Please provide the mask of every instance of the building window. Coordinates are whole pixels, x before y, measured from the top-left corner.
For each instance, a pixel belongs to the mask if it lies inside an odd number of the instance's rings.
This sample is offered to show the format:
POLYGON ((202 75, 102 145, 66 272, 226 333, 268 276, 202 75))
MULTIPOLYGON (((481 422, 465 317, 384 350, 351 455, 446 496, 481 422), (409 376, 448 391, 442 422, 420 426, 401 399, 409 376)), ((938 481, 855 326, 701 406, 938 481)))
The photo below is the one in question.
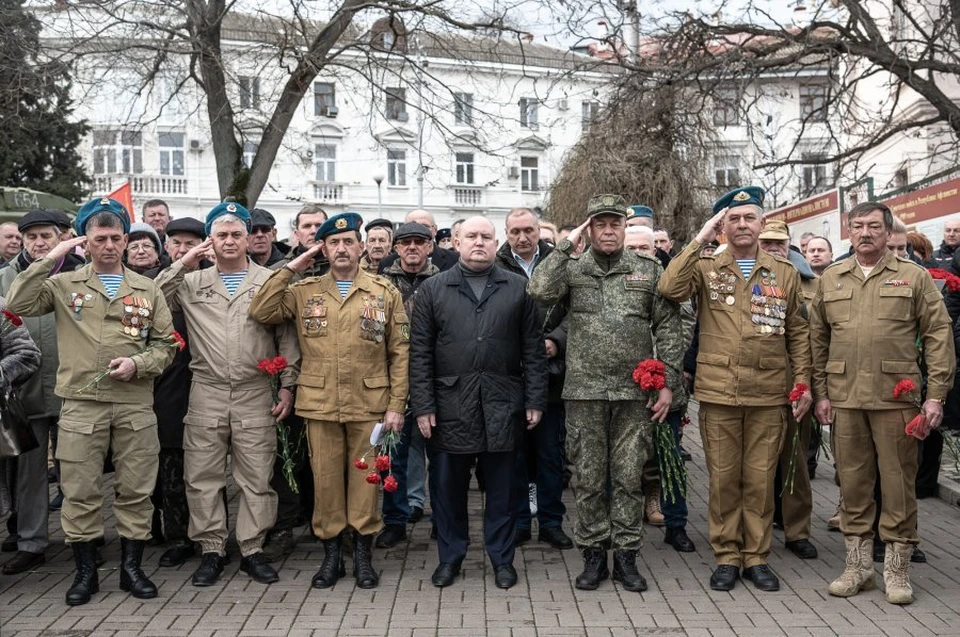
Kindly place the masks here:
POLYGON ((94 174, 112 174, 116 173, 133 174, 143 173, 142 156, 142 134, 138 132, 115 130, 98 130, 93 132, 94 162, 94 174))
POLYGON ((455 123, 459 125, 473 126, 473 95, 469 93, 454 93, 454 107, 455 123))
POLYGON ((406 150, 394 150, 392 149, 387 151, 388 185, 393 186, 405 187, 407 185, 406 154, 406 150))
POLYGON ((590 129, 591 125, 595 123, 597 119, 599 108, 599 103, 594 101, 584 101, 582 104, 582 114, 581 118, 582 128, 585 132, 590 129))
POLYGON ((331 145, 316 144, 315 147, 313 160, 315 167, 315 179, 319 182, 336 182, 336 147, 331 145))
POLYGON ((184 162, 185 154, 184 150, 185 136, 183 133, 159 133, 159 157, 160 171, 161 175, 178 176, 184 176, 184 162))
POLYGON ((333 83, 317 82, 314 85, 315 107, 315 116, 329 116, 336 113, 330 109, 336 109, 336 102, 335 87, 333 83))
POLYGON ((249 169, 252 165, 255 156, 258 151, 258 144, 251 141, 245 141, 243 144, 243 156, 242 160, 245 167, 249 169))
POLYGON ((458 152, 455 154, 456 164, 456 183, 461 184, 466 184, 470 185, 474 184, 474 153, 458 152))
POLYGON ((740 186, 739 165, 738 157, 733 155, 715 157, 715 183, 718 187, 730 189, 740 186))
MULTIPOLYGON (((803 195, 808 195, 815 194, 824 190, 827 186, 828 174, 827 165, 823 163, 813 163, 801 166, 803 173, 802 177, 803 195)), ((824 156, 819 154, 809 153, 803 153, 801 158, 805 161, 823 160, 824 156)))
POLYGON ((736 89, 722 88, 715 91, 713 97, 713 122, 715 126, 734 126, 739 124, 739 105, 740 97, 739 93, 736 89))
POLYGON ((521 98, 519 103, 520 111, 520 126, 536 130, 538 126, 538 101, 533 98, 521 98))
POLYGON ((258 77, 241 76, 239 79, 240 93, 239 93, 241 109, 258 109, 260 106, 260 82, 258 77))
POLYGON ((537 157, 523 156, 521 159, 521 187, 522 191, 535 191, 539 190, 539 161, 537 157))
POLYGON ((385 112, 386 118, 390 120, 407 121, 408 117, 406 110, 405 93, 405 89, 401 88, 385 88, 386 104, 386 108, 385 112))
POLYGON ((806 122, 822 122, 827 120, 827 110, 828 88, 827 84, 802 84, 799 90, 799 103, 802 119, 806 122))

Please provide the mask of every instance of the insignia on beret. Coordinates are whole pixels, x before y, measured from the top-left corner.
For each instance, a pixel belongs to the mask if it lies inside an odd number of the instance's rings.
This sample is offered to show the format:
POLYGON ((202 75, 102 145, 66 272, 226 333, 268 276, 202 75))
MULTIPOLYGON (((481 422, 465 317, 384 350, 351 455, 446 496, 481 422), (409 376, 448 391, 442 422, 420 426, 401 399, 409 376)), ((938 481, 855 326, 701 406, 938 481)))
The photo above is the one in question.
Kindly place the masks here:
POLYGON ((226 210, 231 213, 235 213, 237 210, 237 206, 231 203, 226 206, 226 210))
POLYGON ((100 200, 100 204, 103 205, 109 205, 110 203, 110 199, 106 197, 105 197, 100 200))
POLYGON ((746 192, 742 191, 738 193, 732 198, 736 201, 745 201, 749 199, 750 199, 750 195, 746 192))
POLYGON ((636 212, 632 207, 627 209, 627 213, 626 216, 628 219, 634 217, 636 214, 636 212))
POLYGON ((336 220, 335 227, 339 229, 342 229, 347 227, 347 221, 345 218, 341 218, 336 220))

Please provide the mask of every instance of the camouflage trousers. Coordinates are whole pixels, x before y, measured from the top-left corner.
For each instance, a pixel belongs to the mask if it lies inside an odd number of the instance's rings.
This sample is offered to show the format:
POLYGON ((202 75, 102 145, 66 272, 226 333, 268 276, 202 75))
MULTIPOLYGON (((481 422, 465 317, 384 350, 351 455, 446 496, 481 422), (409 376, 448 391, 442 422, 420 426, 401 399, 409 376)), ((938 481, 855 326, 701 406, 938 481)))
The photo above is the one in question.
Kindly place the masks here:
POLYGON ((566 450, 569 460, 576 466, 577 482, 575 497, 577 518, 574 530, 577 546, 636 550, 642 546, 643 532, 642 526, 644 501, 641 483, 643 466, 652 452, 652 428, 649 410, 642 401, 594 401, 572 400, 566 402, 567 416, 566 450))

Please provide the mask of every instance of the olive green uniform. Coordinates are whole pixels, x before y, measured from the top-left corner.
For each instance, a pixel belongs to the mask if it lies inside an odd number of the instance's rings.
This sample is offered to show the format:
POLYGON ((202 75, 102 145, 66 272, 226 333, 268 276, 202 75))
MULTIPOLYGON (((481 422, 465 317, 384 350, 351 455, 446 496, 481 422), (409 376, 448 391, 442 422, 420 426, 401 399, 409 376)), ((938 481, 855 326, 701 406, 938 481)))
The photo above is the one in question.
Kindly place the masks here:
POLYGON ((700 427, 710 478, 710 511, 709 536, 717 564, 751 567, 766 563, 772 539, 774 476, 787 424, 788 393, 796 383, 809 384, 810 352, 808 322, 803 316, 799 274, 789 261, 758 250, 754 268, 746 279, 729 250, 712 257, 700 257, 701 244, 694 240, 672 260, 659 282, 659 290, 666 298, 679 302, 695 296, 700 324, 700 341, 695 382, 695 396, 700 402, 700 427))
POLYGON ((835 410, 834 457, 839 474, 842 500, 841 529, 845 535, 869 539, 873 537, 872 525, 875 518, 874 487, 878 463, 883 499, 879 528, 882 541, 910 544, 918 543, 915 486, 918 459, 917 440, 905 433, 905 427, 919 411, 912 402, 918 400, 922 383, 918 344, 922 344, 927 371, 927 399, 944 400, 952 385, 956 367, 955 350, 950 320, 941 294, 924 268, 887 252, 866 278, 854 256, 832 265, 823 272, 811 313, 811 337, 814 366, 814 392, 818 399, 828 398, 835 410), (900 380, 911 379, 918 389, 912 395, 894 399, 893 389, 900 380))
POLYGON ((46 278, 55 262, 49 258, 36 261, 15 279, 8 292, 7 308, 24 316, 40 316, 54 311, 60 355, 56 392, 63 400, 57 457, 61 462, 61 481, 64 497, 61 519, 68 542, 88 542, 103 535, 102 502, 102 469, 107 450, 111 448, 116 472, 114 512, 120 537, 136 540, 149 540, 153 506, 149 498, 156 482, 159 448, 153 404, 153 381, 173 359, 174 349, 170 344, 173 322, 165 300, 154 282, 124 267, 122 284, 111 300, 90 264, 75 271, 46 278), (137 365, 136 376, 126 383, 107 376, 93 384, 94 378, 107 369, 110 361, 122 357, 131 357, 137 365))
POLYGON ((668 386, 678 392, 684 346, 678 305, 665 299, 656 291, 662 268, 656 259, 626 251, 612 260, 589 250, 578 258, 571 258, 572 244, 566 239, 534 270, 528 292, 543 304, 568 303, 567 369, 563 392, 567 413, 567 455, 577 468, 578 482, 576 493, 577 522, 574 531, 577 544, 583 548, 600 548, 609 544, 618 549, 634 550, 642 546, 643 497, 640 478, 645 461, 652 453, 652 417, 647 405, 648 397, 633 380, 632 373, 640 361, 654 357, 654 337, 659 359, 665 363, 668 386), (609 502, 607 494, 608 472, 613 485, 609 502))

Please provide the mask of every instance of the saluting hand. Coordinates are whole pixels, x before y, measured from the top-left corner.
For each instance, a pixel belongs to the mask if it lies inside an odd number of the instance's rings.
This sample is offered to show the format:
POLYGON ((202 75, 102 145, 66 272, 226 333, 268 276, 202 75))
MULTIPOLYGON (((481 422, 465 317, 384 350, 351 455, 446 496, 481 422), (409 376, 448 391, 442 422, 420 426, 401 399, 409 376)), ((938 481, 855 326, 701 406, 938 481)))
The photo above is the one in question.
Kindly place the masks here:
POLYGON ((584 250, 586 238, 589 238, 589 229, 590 219, 588 219, 570 232, 567 238, 570 241, 574 248, 574 253, 577 254, 584 250))
POLYGON ((723 208, 706 222, 703 227, 697 235, 696 239, 699 243, 704 244, 708 243, 716 239, 718 235, 722 232, 722 226, 723 220, 729 208, 723 208))
POLYGON ((286 267, 298 273, 302 273, 314 263, 315 257, 321 250, 323 246, 323 242, 319 242, 305 251, 303 253, 286 264, 286 267))
POLYGON ((47 254, 47 258, 57 260, 74 251, 75 247, 86 247, 87 240, 87 236, 79 236, 68 240, 63 241, 58 244, 47 254))
POLYGON ((660 423, 664 422, 669 412, 673 396, 672 392, 669 388, 665 387, 659 390, 658 398, 655 403, 651 397, 648 401, 647 407, 651 409, 652 415, 654 421, 660 423))
POLYGON ((291 413, 293 405, 293 394, 289 389, 281 388, 278 393, 278 401, 271 410, 271 414, 279 421, 283 420, 291 413))
POLYGON ((190 270, 196 269, 199 265, 200 260, 207 256, 212 251, 212 241, 209 237, 192 248, 181 257, 180 261, 183 266, 190 270))
POLYGON ((111 370, 109 376, 119 381, 126 382, 130 380, 135 376, 137 369, 136 364, 131 357, 121 357, 110 361, 108 365, 111 370))
POLYGON ((430 439, 432 432, 432 428, 436 427, 436 418, 435 414, 425 414, 417 417, 418 428, 425 439, 430 439))
POLYGON ((795 420, 800 421, 806 414, 812 405, 812 392, 808 389, 803 394, 799 400, 792 403, 792 412, 795 420))

